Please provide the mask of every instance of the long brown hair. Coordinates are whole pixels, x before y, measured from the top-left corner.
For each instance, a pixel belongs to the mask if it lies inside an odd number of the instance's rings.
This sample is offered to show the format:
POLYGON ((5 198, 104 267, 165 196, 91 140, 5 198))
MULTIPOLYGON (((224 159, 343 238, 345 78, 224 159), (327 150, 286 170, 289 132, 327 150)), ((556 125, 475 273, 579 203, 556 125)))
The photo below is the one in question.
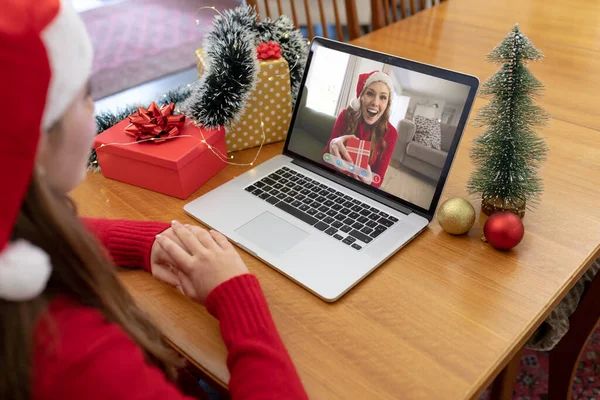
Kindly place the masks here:
POLYGON ((47 318, 46 308, 57 295, 66 295, 80 304, 97 309, 109 322, 118 324, 126 333, 145 353, 148 362, 163 370, 170 379, 175 379, 175 369, 180 363, 174 352, 167 347, 159 332, 136 306, 116 276, 116 267, 106 258, 104 250, 93 236, 88 232, 77 218, 72 201, 56 193, 34 173, 12 234, 12 240, 24 239, 44 250, 50 257, 53 270, 45 291, 35 299, 25 302, 12 302, 0 300, 0 384, 0 399, 25 400, 31 398, 33 383, 31 374, 34 348, 35 329, 41 318, 47 318))
MULTIPOLYGON (((391 92, 388 97, 388 103, 385 111, 379 119, 370 130, 370 142, 372 143, 373 149, 377 149, 377 154, 378 158, 381 158, 387 147, 384 137, 388 128, 387 126, 391 112, 392 93, 391 92)), ((359 124, 364 121, 362 114, 362 99, 363 95, 368 88, 365 86, 359 98, 360 100, 360 107, 358 111, 356 111, 350 106, 347 107, 348 123, 345 135, 351 135, 358 136, 357 133, 359 128, 359 124)), ((371 151, 369 162, 372 164, 375 152, 371 151)))

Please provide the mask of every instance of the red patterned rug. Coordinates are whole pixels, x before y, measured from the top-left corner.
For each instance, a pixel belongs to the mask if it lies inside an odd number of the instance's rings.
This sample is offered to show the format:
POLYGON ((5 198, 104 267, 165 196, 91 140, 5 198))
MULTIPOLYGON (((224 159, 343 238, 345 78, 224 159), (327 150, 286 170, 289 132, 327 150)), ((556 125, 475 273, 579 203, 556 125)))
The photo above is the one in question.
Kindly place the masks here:
POLYGON ((240 4, 238 0, 128 0, 123 2, 86 11, 81 14, 92 40, 95 51, 95 56, 92 79, 92 97, 96 100, 160 77, 195 66, 194 50, 202 45, 202 38, 209 27, 215 12, 208 9, 197 11, 204 6, 216 6, 220 11, 240 4), (197 18, 201 23, 196 23, 197 18))
MULTIPOLYGON (((513 396, 513 400, 546 400, 548 389, 548 377, 549 355, 545 352, 538 352, 530 350, 525 350, 521 362, 519 375, 513 396)), ((575 377, 571 399, 590 400, 595 400, 600 399, 600 327, 598 327, 588 343, 579 362, 577 373, 575 377)), ((488 400, 487 390, 480 398, 480 400, 488 400)))

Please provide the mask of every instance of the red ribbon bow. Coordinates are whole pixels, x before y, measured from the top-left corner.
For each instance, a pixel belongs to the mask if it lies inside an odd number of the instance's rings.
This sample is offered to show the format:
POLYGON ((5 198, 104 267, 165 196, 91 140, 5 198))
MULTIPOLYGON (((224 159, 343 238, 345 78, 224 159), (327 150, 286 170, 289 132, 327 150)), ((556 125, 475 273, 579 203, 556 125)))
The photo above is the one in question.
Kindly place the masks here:
POLYGON ((259 60, 276 59, 281 58, 281 51, 280 44, 272 41, 265 43, 259 43, 257 50, 257 56, 259 60))
POLYGON ((125 129, 125 133, 130 136, 135 137, 137 141, 155 139, 151 142, 158 143, 164 142, 168 138, 179 135, 181 126, 183 125, 185 118, 185 114, 173 115, 175 104, 172 103, 160 109, 153 101, 146 111, 143 107, 139 107, 137 112, 129 117, 130 123, 125 129))

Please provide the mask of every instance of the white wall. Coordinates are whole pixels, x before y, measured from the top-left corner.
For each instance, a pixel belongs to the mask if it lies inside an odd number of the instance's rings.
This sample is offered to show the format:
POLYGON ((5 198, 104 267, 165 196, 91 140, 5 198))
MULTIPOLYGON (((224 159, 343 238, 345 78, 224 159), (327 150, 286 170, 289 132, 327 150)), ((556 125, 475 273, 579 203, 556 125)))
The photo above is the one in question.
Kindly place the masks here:
POLYGON ((465 103, 466 101, 466 97, 464 102, 458 103, 446 103, 444 111, 445 110, 454 110, 453 115, 451 119, 447 121, 447 124, 454 126, 457 126, 460 120, 460 118, 464 110, 465 103))
POLYGON ((416 108, 419 103, 423 105, 429 105, 438 104, 438 107, 435 111, 433 118, 441 119, 442 114, 444 107, 446 103, 444 100, 435 99, 421 96, 413 92, 409 91, 404 91, 403 96, 409 96, 411 99, 408 107, 407 114, 411 117, 415 114, 416 108))
POLYGON ((408 91, 423 98, 443 100, 448 103, 459 104, 464 103, 469 92, 469 87, 458 83, 428 75, 404 69, 395 68, 393 72, 396 78, 400 83, 404 91, 408 91))
POLYGON ((464 108, 464 103, 461 107, 457 108, 457 113, 456 111, 453 118, 449 123, 450 125, 457 126, 459 122, 464 108))

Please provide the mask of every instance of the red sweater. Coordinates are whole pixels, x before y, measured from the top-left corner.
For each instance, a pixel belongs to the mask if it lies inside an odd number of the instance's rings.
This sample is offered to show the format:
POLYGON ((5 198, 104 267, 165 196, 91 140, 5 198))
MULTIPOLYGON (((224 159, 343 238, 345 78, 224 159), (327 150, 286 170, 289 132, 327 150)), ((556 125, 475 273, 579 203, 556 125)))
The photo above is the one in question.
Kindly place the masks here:
MULTIPOLYGON (((388 121, 387 126, 387 130, 383 138, 386 144, 386 148, 382 153, 382 145, 372 149, 373 155, 370 163, 372 174, 378 174, 381 178, 378 183, 372 181, 371 186, 378 188, 381 186, 395 147, 398 136, 396 129, 388 121)), ((345 109, 340 112, 337 118, 331 135, 324 150, 324 153, 329 152, 329 143, 334 139, 346 135, 346 131, 348 126, 347 110, 345 109)), ((359 140, 371 141, 371 131, 367 125, 361 122, 357 130, 354 134, 359 140)))
MULTIPOLYGON (((33 398, 46 400, 73 399, 103 400, 108 399, 189 399, 167 380, 160 370, 146 363, 142 351, 117 324, 107 323, 100 311, 80 305, 65 296, 52 302, 49 308, 52 324, 39 324, 36 333, 33 364, 33 398)), ((206 303, 207 310, 220 321, 221 333, 228 350, 227 364, 231 374, 229 390, 232 399, 308 399, 291 360, 277 332, 258 282, 253 275, 248 274, 231 279, 216 288, 209 294, 206 303)), ((170 226, 162 223, 92 219, 86 219, 85 223, 104 245, 117 265, 143 268, 150 272, 150 251, 156 235, 170 226)))

